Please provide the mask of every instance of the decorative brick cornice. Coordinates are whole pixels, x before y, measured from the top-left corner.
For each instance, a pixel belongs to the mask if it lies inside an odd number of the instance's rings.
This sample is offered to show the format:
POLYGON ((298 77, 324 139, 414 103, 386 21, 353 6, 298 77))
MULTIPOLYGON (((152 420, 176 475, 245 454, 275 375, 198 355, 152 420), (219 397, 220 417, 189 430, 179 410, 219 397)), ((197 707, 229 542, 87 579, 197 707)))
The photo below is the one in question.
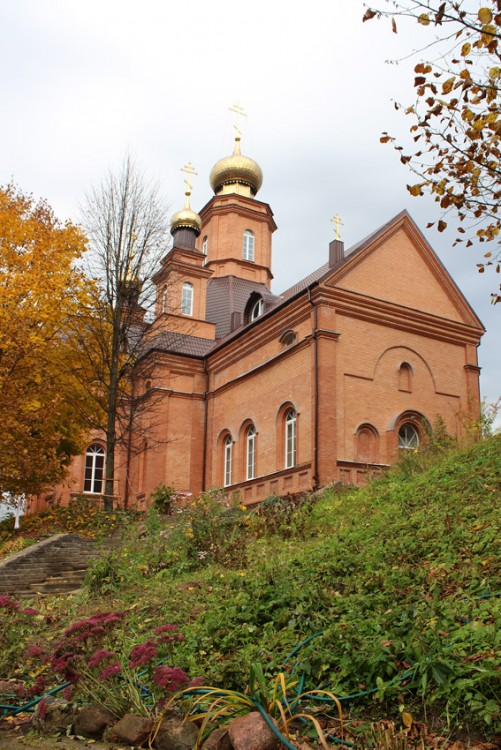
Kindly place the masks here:
POLYGON ((325 285, 317 288, 314 293, 315 297, 319 302, 323 301, 335 307, 337 312, 344 315, 378 324, 461 345, 468 344, 478 345, 485 330, 460 321, 454 321, 425 312, 361 294, 338 286, 325 285))

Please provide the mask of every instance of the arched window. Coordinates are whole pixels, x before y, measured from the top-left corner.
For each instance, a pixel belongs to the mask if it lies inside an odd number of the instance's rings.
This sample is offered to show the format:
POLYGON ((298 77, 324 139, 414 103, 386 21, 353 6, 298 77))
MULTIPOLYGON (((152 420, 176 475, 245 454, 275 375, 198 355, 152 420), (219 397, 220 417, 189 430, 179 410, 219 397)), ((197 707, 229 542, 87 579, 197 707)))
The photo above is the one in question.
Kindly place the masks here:
POLYGON ((404 361, 400 366, 398 374, 398 388, 400 391, 411 392, 412 390, 412 376, 413 372, 410 364, 404 361))
POLYGON ((232 457, 233 443, 232 439, 229 434, 224 441, 224 481, 223 483, 225 487, 232 485, 232 457))
POLYGON ((84 493, 100 494, 103 492, 104 478, 104 473, 105 451, 103 447, 97 444, 92 444, 87 449, 85 457, 84 490, 83 488, 84 493))
POLYGON ((182 289, 181 314, 191 316, 193 315, 193 286, 190 282, 185 282, 182 289))
POLYGON ((249 261, 254 261, 254 235, 252 231, 248 229, 246 229, 243 234, 243 259, 249 261))
POLYGON ((408 450, 415 450, 419 448, 419 435, 415 426, 408 422, 404 422, 401 426, 398 433, 398 445, 399 449, 408 450))
POLYGON ((293 468, 296 464, 296 413, 294 409, 289 409, 285 416, 285 468, 293 468))
POLYGON ((202 242, 202 253, 203 253, 205 257, 204 262, 204 266, 205 266, 207 262, 208 250, 208 243, 209 245, 208 237, 209 236, 205 235, 202 242))
POLYGON ((165 313, 166 312, 167 302, 167 286, 164 286, 162 290, 161 313, 165 313))
POLYGON ((246 479, 249 480, 255 478, 256 452, 256 432, 255 427, 252 425, 248 427, 246 434, 246 479))
POLYGON ((253 305, 250 310, 249 316, 249 320, 252 321, 256 319, 262 315, 264 311, 264 300, 260 297, 253 305))

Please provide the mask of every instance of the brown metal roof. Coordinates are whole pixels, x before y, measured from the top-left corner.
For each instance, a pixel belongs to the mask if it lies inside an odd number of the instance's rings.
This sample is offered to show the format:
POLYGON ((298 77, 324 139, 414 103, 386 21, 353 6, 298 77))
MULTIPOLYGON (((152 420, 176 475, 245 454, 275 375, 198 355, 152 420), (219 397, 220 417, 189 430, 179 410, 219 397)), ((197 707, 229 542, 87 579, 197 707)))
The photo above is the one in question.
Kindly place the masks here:
POLYGON ((232 313, 238 313, 243 316, 246 307, 252 294, 256 294, 262 297, 265 303, 265 308, 269 308, 279 302, 281 298, 274 296, 265 285, 233 276, 214 278, 208 280, 206 310, 206 320, 216 324, 216 338, 220 339, 226 336, 231 330, 231 319, 232 313))
POLYGON ((187 335, 172 331, 164 331, 147 341, 141 354, 143 356, 152 351, 156 350, 195 357, 201 357, 205 356, 214 344, 214 341, 198 337, 187 335))

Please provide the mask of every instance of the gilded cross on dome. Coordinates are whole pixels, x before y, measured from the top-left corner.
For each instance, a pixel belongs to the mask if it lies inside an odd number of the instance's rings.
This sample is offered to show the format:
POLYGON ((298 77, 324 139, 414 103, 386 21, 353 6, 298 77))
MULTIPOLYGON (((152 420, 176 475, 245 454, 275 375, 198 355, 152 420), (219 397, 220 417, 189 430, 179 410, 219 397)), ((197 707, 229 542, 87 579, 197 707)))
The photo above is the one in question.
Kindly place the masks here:
POLYGON ((185 172, 187 176, 184 181, 187 187, 186 195, 188 196, 191 195, 192 189, 192 185, 190 179, 190 175, 198 175, 193 165, 189 161, 188 164, 183 167, 180 171, 185 172))
POLYGON ((331 221, 335 223, 335 230, 336 240, 341 240, 340 227, 342 224, 344 227, 344 223, 341 219, 340 215, 338 213, 333 217, 332 216, 331 221))
POLYGON ((247 113, 246 113, 241 105, 238 102, 228 109, 230 112, 234 112, 236 115, 236 122, 233 127, 235 128, 236 134, 236 140, 240 140, 242 135, 242 131, 240 127, 240 117, 247 117, 247 113))

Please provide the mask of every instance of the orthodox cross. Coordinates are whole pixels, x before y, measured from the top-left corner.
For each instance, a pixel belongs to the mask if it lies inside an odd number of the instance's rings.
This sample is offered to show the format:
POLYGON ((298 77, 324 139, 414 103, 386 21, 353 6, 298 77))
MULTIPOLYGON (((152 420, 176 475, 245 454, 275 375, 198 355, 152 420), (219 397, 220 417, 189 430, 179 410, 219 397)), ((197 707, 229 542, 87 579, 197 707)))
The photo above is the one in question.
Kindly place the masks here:
POLYGON ((335 223, 335 230, 336 240, 341 240, 340 227, 342 224, 344 227, 344 223, 338 213, 333 217, 332 216, 331 221, 335 223))
POLYGON ((189 161, 188 164, 183 167, 180 171, 185 172, 187 176, 184 181, 187 187, 187 195, 190 195, 192 191, 192 185, 190 179, 190 175, 198 175, 193 165, 189 161))
POLYGON ((233 127, 235 128, 236 134, 236 139, 240 139, 242 135, 242 131, 240 127, 240 116, 247 117, 247 114, 239 103, 237 103, 228 109, 230 112, 234 112, 236 115, 236 122, 233 127))

